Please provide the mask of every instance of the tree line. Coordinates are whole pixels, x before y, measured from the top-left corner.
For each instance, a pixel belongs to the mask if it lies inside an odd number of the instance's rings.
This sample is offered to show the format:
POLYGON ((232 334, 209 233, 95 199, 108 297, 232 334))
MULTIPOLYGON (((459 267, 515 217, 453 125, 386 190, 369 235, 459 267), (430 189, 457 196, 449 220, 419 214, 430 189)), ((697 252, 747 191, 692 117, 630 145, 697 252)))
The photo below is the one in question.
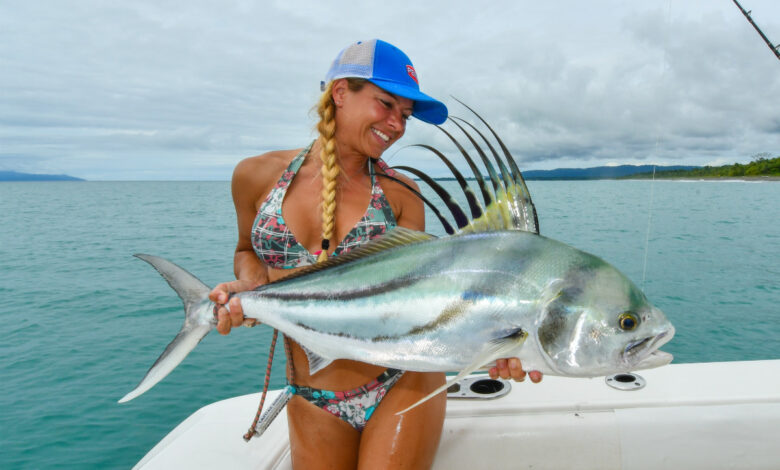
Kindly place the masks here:
MULTIPOLYGON (((771 176, 780 177, 780 156, 773 157, 767 151, 759 154, 754 155, 751 162, 746 164, 734 163, 734 164, 719 166, 706 166, 698 168, 686 170, 677 170, 659 171, 655 173, 655 178, 717 178, 740 177, 748 177, 771 176)), ((654 176, 652 172, 631 175, 625 178, 650 178, 654 176)))

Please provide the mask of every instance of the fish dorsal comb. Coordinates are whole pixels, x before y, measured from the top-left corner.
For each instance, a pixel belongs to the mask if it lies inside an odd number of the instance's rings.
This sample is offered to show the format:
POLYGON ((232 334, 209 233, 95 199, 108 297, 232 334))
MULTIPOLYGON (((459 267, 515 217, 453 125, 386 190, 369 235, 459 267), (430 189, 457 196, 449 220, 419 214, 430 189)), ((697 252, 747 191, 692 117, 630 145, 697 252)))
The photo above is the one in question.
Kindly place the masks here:
POLYGON ((538 234, 539 232, 535 209, 529 196, 517 190, 515 185, 508 188, 502 187, 495 192, 494 199, 485 209, 481 217, 473 220, 466 226, 461 229, 456 233, 470 233, 501 230, 520 230, 538 234))
MULTIPOLYGON (((475 115, 490 132, 499 146, 503 154, 503 159, 491 143, 479 129, 465 120, 453 116, 449 119, 466 136, 473 148, 477 151, 490 180, 488 184, 470 155, 451 133, 437 126, 454 144, 467 163, 481 192, 485 205, 484 209, 455 167, 442 153, 428 145, 415 145, 433 152, 450 170, 463 191, 469 206, 469 211, 463 210, 446 190, 429 177, 418 170, 401 166, 395 168, 411 172, 438 194, 452 214, 458 228, 454 234, 462 234, 502 230, 519 230, 539 234, 538 217, 527 186, 517 165, 508 149, 493 129, 481 116, 468 106, 456 99, 460 103, 475 115), (470 132, 479 136, 488 150, 487 153, 470 132), (471 213, 471 218, 467 217, 465 213, 471 213), (467 130, 464 125, 472 130, 467 130)), ((443 222, 446 231, 450 234, 452 229, 443 222)))

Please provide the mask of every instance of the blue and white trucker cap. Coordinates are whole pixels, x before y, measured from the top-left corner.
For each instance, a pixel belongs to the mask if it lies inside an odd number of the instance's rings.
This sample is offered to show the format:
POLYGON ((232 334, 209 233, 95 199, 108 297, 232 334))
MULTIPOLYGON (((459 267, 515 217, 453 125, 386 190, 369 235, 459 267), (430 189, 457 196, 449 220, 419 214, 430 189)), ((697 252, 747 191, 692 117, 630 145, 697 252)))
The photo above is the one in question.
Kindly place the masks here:
POLYGON ((441 102, 421 92, 419 86, 417 75, 412 63, 406 54, 396 47, 384 41, 376 39, 365 41, 359 41, 342 50, 333 62, 321 86, 324 92, 325 84, 340 78, 364 78, 386 91, 398 96, 411 99, 414 103, 412 116, 432 124, 441 124, 446 121, 448 114, 446 106, 441 102))

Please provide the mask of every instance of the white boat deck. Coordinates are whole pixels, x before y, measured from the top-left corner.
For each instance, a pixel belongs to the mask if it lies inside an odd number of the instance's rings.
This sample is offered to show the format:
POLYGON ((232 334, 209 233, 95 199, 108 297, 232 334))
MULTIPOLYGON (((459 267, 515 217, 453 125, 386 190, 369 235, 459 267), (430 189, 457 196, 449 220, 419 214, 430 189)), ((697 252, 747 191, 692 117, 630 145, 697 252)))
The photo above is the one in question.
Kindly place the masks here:
MULTIPOLYGON (((780 360, 741 362, 680 364, 639 372, 648 384, 640 390, 620 391, 607 386, 604 379, 578 379, 545 376, 541 384, 513 383, 511 393, 492 400, 450 400, 441 442, 434 465, 435 469, 475 469, 492 467, 548 469, 780 469, 780 360)), ((200 409, 178 426, 145 456, 136 467, 147 470, 180 468, 291 469, 285 412, 280 415, 265 434, 246 443, 242 438, 256 410, 260 394, 252 394, 218 402, 200 409)), ((268 404, 274 399, 269 393, 268 404)))

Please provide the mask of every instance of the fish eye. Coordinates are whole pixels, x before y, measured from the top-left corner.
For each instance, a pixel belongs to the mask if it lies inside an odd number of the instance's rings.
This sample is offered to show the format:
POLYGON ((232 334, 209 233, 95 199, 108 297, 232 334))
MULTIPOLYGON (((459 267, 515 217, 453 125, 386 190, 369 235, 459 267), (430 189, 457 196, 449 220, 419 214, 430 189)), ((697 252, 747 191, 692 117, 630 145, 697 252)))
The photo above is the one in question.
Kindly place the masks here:
POLYGON ((639 323, 639 319, 634 313, 630 312, 625 312, 620 314, 618 318, 619 326, 622 330, 627 331, 632 331, 638 327, 639 323))

